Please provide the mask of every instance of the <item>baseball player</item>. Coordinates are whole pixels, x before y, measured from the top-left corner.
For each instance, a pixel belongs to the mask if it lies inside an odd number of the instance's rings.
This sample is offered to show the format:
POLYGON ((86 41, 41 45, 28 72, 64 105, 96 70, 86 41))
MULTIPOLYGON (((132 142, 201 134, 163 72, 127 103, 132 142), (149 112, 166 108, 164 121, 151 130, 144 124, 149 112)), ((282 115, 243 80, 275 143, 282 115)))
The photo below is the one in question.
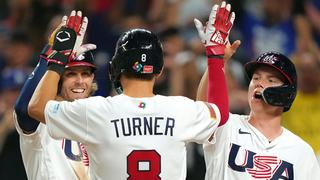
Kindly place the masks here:
MULTIPOLYGON (((110 65, 110 76, 117 90, 123 93, 112 97, 92 97, 71 102, 63 101, 55 101, 58 82, 60 78, 59 74, 63 72, 68 53, 61 54, 61 51, 72 50, 78 50, 73 45, 65 44, 66 49, 53 48, 56 52, 55 59, 48 64, 48 70, 37 87, 29 104, 28 112, 35 119, 47 124, 49 134, 56 139, 65 138, 75 140, 84 144, 89 154, 91 177, 95 179, 111 179, 116 180, 123 179, 136 180, 147 179, 154 180, 159 179, 176 180, 186 178, 186 143, 191 142, 204 143, 208 141, 216 128, 228 119, 228 99, 226 91, 226 83, 224 79, 223 69, 211 63, 208 68, 215 69, 216 76, 222 78, 219 86, 216 90, 223 89, 217 98, 217 104, 210 104, 203 102, 197 102, 181 96, 164 96, 153 94, 154 81, 160 74, 163 67, 163 55, 161 43, 156 35, 146 29, 133 29, 124 33, 118 40, 115 53, 110 65)), ((56 33, 58 37, 64 33, 74 34, 75 39, 81 38, 86 28, 87 19, 85 16, 82 21, 80 31, 72 26, 65 26, 56 33)), ((226 32, 230 32, 234 16, 228 21, 230 25, 226 32)), ((221 57, 212 55, 211 60, 215 61, 221 57)), ((56 47, 62 47, 57 41, 56 47)), ((218 50, 224 50, 223 46, 218 50)))
MULTIPOLYGON (((291 105, 295 98, 297 89, 297 77, 294 64, 285 56, 276 52, 267 52, 258 57, 255 61, 250 62, 245 65, 246 72, 251 81, 250 82, 248 93, 248 99, 251 110, 248 116, 244 115, 230 114, 229 119, 225 125, 218 127, 213 136, 212 144, 205 144, 204 149, 206 165, 206 180, 219 179, 264 179, 273 180, 284 179, 293 180, 320 179, 320 168, 312 148, 300 138, 281 126, 281 114, 289 110, 291 105)), ((209 103, 216 92, 210 90, 211 86, 217 86, 217 82, 212 81, 209 77, 216 73, 208 69, 208 74, 205 74, 204 81, 208 79, 207 83, 202 81, 199 92, 206 93, 206 86, 208 86, 208 94, 200 94, 199 97, 207 97, 209 103)), ((195 20, 195 24, 202 40, 207 37, 213 37, 217 29, 203 31, 204 28, 199 20, 195 20)), ((203 41, 207 49, 211 47, 208 41, 203 41)), ((229 43, 228 40, 224 43, 229 43)))
MULTIPOLYGON (((48 54, 53 51, 48 45, 41 57, 37 66, 25 83, 16 103, 14 116, 16 128, 20 136, 20 147, 24 164, 28 178, 34 180, 64 179, 77 180, 75 179, 84 180, 89 179, 89 175, 88 171, 89 161, 84 146, 80 143, 66 139, 61 139, 57 140, 50 137, 49 135, 47 126, 31 118, 27 112, 27 106, 34 90, 47 69, 48 54)), ((92 54, 89 50, 95 49, 95 46, 91 44, 87 44, 82 46, 76 59, 73 59, 66 64, 66 69, 59 83, 59 89, 58 93, 59 97, 69 101, 76 99, 84 98, 90 96, 94 91, 96 86, 93 80, 95 67, 92 54)))

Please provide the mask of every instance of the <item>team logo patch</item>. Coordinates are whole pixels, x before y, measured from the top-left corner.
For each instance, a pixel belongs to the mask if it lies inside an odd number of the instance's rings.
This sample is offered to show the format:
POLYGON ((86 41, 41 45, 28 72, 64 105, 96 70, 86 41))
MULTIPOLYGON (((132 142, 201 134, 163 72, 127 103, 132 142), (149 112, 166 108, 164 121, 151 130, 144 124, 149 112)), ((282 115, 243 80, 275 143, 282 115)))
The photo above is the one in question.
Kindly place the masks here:
POLYGON ((140 108, 144 109, 146 107, 146 103, 144 102, 140 102, 138 106, 140 108))
POLYGON ((205 102, 204 102, 207 107, 208 107, 210 114, 210 118, 212 118, 216 119, 217 118, 215 112, 213 108, 209 103, 205 102))
POLYGON ((135 62, 135 63, 132 67, 136 72, 140 72, 141 71, 143 67, 139 62, 135 62))
POLYGON ((143 72, 141 73, 153 73, 153 66, 149 65, 144 65, 143 68, 143 72))
POLYGON ((55 104, 52 111, 53 113, 57 113, 60 107, 60 104, 55 104))

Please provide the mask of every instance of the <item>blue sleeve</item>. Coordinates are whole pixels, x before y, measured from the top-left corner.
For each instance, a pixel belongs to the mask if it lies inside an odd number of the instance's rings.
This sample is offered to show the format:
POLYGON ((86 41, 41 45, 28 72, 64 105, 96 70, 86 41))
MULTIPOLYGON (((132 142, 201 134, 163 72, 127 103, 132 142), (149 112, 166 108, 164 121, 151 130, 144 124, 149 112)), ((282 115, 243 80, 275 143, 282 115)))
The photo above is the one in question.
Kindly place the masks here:
POLYGON ((41 58, 40 58, 38 63, 34 70, 29 76, 25 83, 24 84, 18 97, 14 108, 15 111, 17 116, 17 120, 20 127, 24 132, 30 133, 34 132, 37 128, 39 124, 39 122, 28 115, 28 105, 31 98, 39 82, 45 73, 47 69, 47 63, 45 59, 41 58))

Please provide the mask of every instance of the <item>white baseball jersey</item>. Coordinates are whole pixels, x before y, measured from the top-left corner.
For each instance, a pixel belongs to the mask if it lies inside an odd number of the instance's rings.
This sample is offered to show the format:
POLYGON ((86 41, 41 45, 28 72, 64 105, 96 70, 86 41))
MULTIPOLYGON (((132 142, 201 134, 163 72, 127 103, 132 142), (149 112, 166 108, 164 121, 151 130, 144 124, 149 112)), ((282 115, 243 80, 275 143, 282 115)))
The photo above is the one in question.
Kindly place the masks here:
POLYGON ((198 102, 182 97, 169 97, 157 95, 153 97, 145 98, 132 98, 122 94, 112 97, 92 97, 85 99, 80 99, 73 102, 67 102, 49 101, 46 106, 45 111, 45 119, 51 136, 55 138, 63 138, 72 139, 83 143, 87 149, 90 161, 90 169, 92 179, 124 180, 149 179, 184 180, 186 176, 186 143, 190 141, 200 143, 205 143, 212 134, 218 125, 220 120, 220 114, 217 107, 203 102, 198 102))
POLYGON ((282 134, 270 143, 266 137, 248 122, 248 116, 243 116, 230 114, 229 120, 224 126, 217 128, 217 129, 214 135, 214 144, 208 144, 204 145, 204 152, 207 170, 206 176, 206 180, 220 179, 237 180, 255 179, 274 180, 282 179, 293 180, 311 180, 320 179, 320 168, 312 148, 300 138, 284 128, 282 134))
POLYGON ((63 139, 61 140, 56 140, 49 136, 46 125, 40 123, 37 128, 36 131, 31 134, 25 134, 19 126, 18 121, 17 123, 15 112, 14 115, 14 119, 16 128, 20 136, 20 147, 23 161, 27 175, 28 179, 33 180, 58 180, 67 179, 69 180, 86 179, 89 177, 89 173, 88 169, 89 163, 87 157, 86 152, 81 144, 73 141, 63 139))

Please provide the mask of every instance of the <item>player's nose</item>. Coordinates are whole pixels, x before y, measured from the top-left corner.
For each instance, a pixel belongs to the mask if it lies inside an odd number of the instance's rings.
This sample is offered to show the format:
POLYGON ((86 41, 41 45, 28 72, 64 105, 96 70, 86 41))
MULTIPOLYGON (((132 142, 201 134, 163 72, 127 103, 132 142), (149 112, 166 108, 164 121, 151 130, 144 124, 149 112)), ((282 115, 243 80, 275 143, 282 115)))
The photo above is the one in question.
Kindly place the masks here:
POLYGON ((256 81, 255 84, 255 88, 264 88, 265 86, 265 82, 264 81, 260 79, 261 80, 256 81))
POLYGON ((80 74, 82 73, 77 73, 76 78, 76 82, 78 83, 82 83, 84 81, 84 77, 80 74))

